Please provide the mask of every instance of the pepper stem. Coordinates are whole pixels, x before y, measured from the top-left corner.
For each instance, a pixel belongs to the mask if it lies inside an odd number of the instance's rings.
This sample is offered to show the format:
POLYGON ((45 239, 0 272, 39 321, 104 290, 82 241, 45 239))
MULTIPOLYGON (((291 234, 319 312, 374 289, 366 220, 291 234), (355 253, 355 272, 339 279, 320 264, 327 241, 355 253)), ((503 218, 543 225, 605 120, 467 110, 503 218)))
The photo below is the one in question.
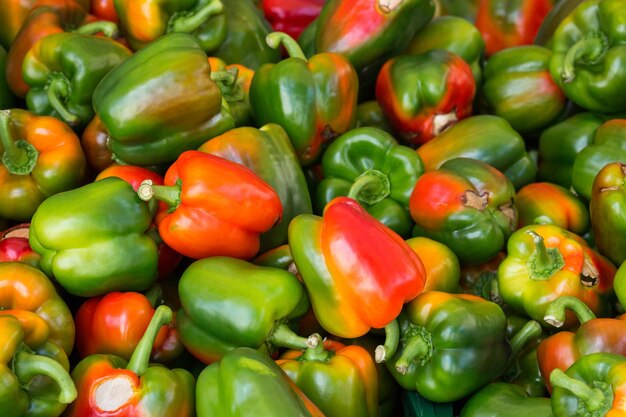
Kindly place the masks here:
POLYGON ((530 320, 512 337, 509 343, 511 350, 511 359, 517 356, 521 350, 531 339, 539 337, 542 331, 542 328, 538 322, 533 320, 530 320))
POLYGON ((234 66, 222 71, 215 71, 211 72, 210 77, 213 81, 217 83, 224 99, 229 102, 238 101, 242 101, 244 98, 244 92, 241 83, 237 83, 239 69, 234 66))
POLYGON ((333 353, 325 349, 322 338, 319 334, 315 333, 309 337, 315 338, 317 345, 311 348, 307 348, 302 357, 303 361, 308 361, 327 362, 333 357, 333 353))
POLYGON ((316 347, 321 339, 318 334, 313 334, 307 338, 297 335, 286 323, 279 323, 272 330, 266 341, 276 346, 302 350, 316 347))
POLYGON ((69 82, 65 76, 57 73, 52 75, 51 75, 49 83, 47 87, 47 97, 52 107, 61 117, 64 121, 70 125, 76 125, 80 122, 79 118, 68 110, 63 102, 70 93, 70 89, 69 82))
POLYGON ((0 110, 0 143, 4 151, 2 157, 2 162, 9 173, 16 175, 28 175, 35 167, 39 154, 33 145, 22 139, 15 141, 12 136, 11 125, 11 115, 10 110, 0 110))
POLYGON ((358 176, 348 192, 348 197, 369 204, 374 204, 386 198, 390 193, 390 183, 387 175, 380 171, 375 169, 369 169, 358 176))
POLYGON ((284 47, 290 57, 295 58, 299 58, 305 61, 307 61, 306 57, 298 43, 290 36, 283 32, 274 32, 266 35, 266 42, 271 48, 276 49, 281 45, 284 47))
POLYGON ((561 269, 564 265, 563 257, 557 248, 553 248, 547 249, 545 245, 544 240, 539 234, 532 230, 527 230, 526 233, 532 236, 535 247, 534 254, 530 257, 529 261, 531 273, 530 278, 534 280, 547 280, 557 271, 561 269))
POLYGON ((169 306, 163 305, 157 306, 157 308, 149 324, 149 325, 134 351, 126 368, 140 377, 148 368, 149 366, 150 355, 157 335, 162 326, 170 323, 173 318, 173 313, 169 306))
POLYGON ((79 27, 73 32, 88 35, 94 35, 98 33, 103 33, 105 37, 110 38, 117 38, 119 35, 119 28, 115 23, 107 21, 98 21, 89 23, 79 27))
POLYGON ((34 354, 24 351, 20 351, 14 356, 13 363, 13 369, 15 374, 22 385, 27 385, 35 376, 44 375, 50 378, 56 382, 59 388, 58 402, 64 404, 68 404, 74 401, 77 396, 77 391, 74 382, 64 367, 56 361, 48 357, 34 354))
POLYGON ((178 32, 190 33, 196 30, 213 16, 223 12, 223 3, 219 0, 212 0, 198 10, 194 11, 178 12, 173 14, 168 23, 167 33, 178 32))
POLYGON ((432 334, 424 327, 414 326, 403 336, 404 347, 399 359, 396 362, 395 367, 398 372, 403 375, 407 373, 409 368, 412 363, 416 363, 421 366, 429 361, 432 354, 432 334))
POLYGON ((563 63, 563 69, 561 76, 564 83, 570 83, 575 79, 576 75, 575 65, 580 62, 586 64, 596 64, 603 58, 606 53, 609 46, 607 36, 603 33, 599 31, 594 31, 587 34, 573 45, 565 55, 563 63))
POLYGON ((378 363, 383 363, 394 355, 397 349, 399 342, 400 336, 399 325, 397 319, 396 318, 385 327, 385 343, 376 347, 375 352, 375 361, 378 363))
POLYGON ((566 309, 572 310, 576 315, 580 323, 584 323, 588 321, 597 318, 593 312, 586 304, 576 297, 570 296, 561 296, 549 304, 543 319, 549 324, 555 327, 560 327, 564 324, 565 320, 566 309))
MULTIPOLYGON (((612 389, 605 383, 595 383, 601 386, 593 388, 584 382, 568 376, 560 369, 556 368, 551 373, 549 379, 552 387, 559 387, 568 390, 584 403, 584 408, 591 413, 606 409, 607 412, 611 406, 613 399, 607 397, 612 397, 612 389)), ((605 415, 605 413, 597 413, 597 415, 605 415)))
POLYGON ((177 208, 181 203, 180 199, 181 187, 179 183, 171 186, 159 185, 154 185, 151 180, 144 180, 140 185, 137 191, 137 193, 141 200, 145 201, 149 201, 154 198, 167 204, 172 209, 177 208))

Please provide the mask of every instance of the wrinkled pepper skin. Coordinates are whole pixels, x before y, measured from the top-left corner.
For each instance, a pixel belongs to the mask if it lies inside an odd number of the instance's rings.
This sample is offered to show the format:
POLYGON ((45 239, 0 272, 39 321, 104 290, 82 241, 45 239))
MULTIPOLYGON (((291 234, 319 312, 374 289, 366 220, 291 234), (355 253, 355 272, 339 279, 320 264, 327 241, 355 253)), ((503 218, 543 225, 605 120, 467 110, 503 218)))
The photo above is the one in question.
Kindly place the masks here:
POLYGON ((289 350, 282 354, 276 362, 293 382, 302 390, 304 394, 316 404, 326 417, 378 417, 378 383, 376 366, 373 358, 365 348, 355 345, 346 346, 342 343, 327 339, 313 348, 309 348, 303 352, 295 350, 289 350))
POLYGON ((414 146, 418 146, 427 142, 458 121, 471 115, 473 102, 476 91, 476 84, 470 67, 462 58, 451 52, 440 49, 434 49, 418 55, 403 55, 392 58, 383 65, 377 77, 375 89, 375 94, 383 112, 394 130, 405 143, 414 146))
POLYGON ((424 266, 426 274, 426 281, 424 287, 424 291, 441 291, 451 293, 459 293, 461 289, 459 284, 461 275, 460 268, 460 264, 458 258, 449 247, 435 240, 424 237, 414 237, 405 241, 417 254, 420 258, 424 266))
POLYGON ((532 44, 543 20, 552 8, 552 2, 548 0, 479 0, 475 23, 485 41, 487 56, 492 55, 499 51, 512 47, 532 44))
POLYGON ((51 281, 39 270, 24 263, 12 262, 1 262, 0 267, 0 317, 4 315, 11 315, 21 320, 22 319, 41 330, 36 333, 46 335, 45 339, 56 344, 68 355, 72 352, 75 339, 75 327, 73 317, 64 299, 60 297, 51 281))
POLYGON ((624 98, 626 91, 626 76, 616 69, 624 65, 624 57, 620 50, 626 39, 626 3, 622 0, 588 0, 576 7, 571 14, 562 21, 556 30, 551 43, 554 54, 550 62, 550 71, 555 82, 559 85, 570 100, 586 110, 604 113, 614 113, 626 110, 626 102, 624 98))
POLYGON ((39 115, 47 115, 56 117, 80 130, 93 118, 92 95, 97 85, 106 74, 131 56, 131 51, 118 42, 108 38, 77 33, 64 32, 47 36, 41 39, 29 50, 24 59, 22 73, 24 80, 30 87, 26 97, 26 102, 28 109, 39 115))
POLYGON ((0 110, 9 109, 16 106, 17 99, 13 94, 7 82, 6 75, 6 67, 7 53, 4 47, 0 46, 0 110))
POLYGON ((515 191, 512 184, 504 174, 486 163, 471 158, 455 158, 446 162, 436 170, 427 172, 417 180, 410 199, 410 213, 416 224, 412 235, 431 238, 447 245, 457 256, 462 264, 477 264, 488 261, 503 249, 508 238, 515 229, 517 222, 517 211, 514 203, 515 191))
POLYGON ((27 333, 18 319, 9 315, 0 316, 0 337, 2 341, 0 352, 0 411, 5 417, 58 417, 77 396, 76 388, 68 373, 69 363, 66 355, 61 351, 57 358, 49 347, 34 346, 26 341, 27 333))
POLYGON ((181 33, 174 33, 162 37, 136 53, 113 70, 100 82, 93 94, 93 108, 110 134, 109 146, 116 157, 129 164, 143 166, 173 162, 183 151, 195 149, 209 139, 234 127, 234 120, 222 103, 222 96, 217 84, 211 79, 211 70, 206 55, 192 36, 181 33))
POLYGON ((616 162, 607 164, 596 176, 593 185, 590 206, 591 223, 593 231, 594 241, 599 252, 606 256, 617 265, 621 265, 626 259, 626 160, 625 163, 616 162))
POLYGON ((273 30, 284 32, 296 40, 305 28, 319 15, 326 0, 293 0, 289 2, 285 2, 280 0, 262 0, 261 2, 263 13, 265 17, 271 25, 273 30))
POLYGON ((345 197, 337 197, 326 206, 322 217, 311 215, 301 215, 293 219, 289 227, 289 244, 297 270, 307 288, 316 317, 323 328, 335 336, 349 338, 360 337, 373 328, 384 328, 397 317, 405 303, 414 298, 422 291, 425 280, 425 270, 417 254, 395 233, 367 213, 355 200, 345 197), (379 257, 380 253, 386 253, 385 257, 379 257))
POLYGON ((282 415, 293 417, 325 417, 319 409, 287 376, 273 360, 251 348, 242 347, 233 350, 225 355, 222 360, 207 367, 199 374, 196 389, 196 410, 198 417, 211 417, 215 416, 230 417, 270 417, 282 415))
POLYGON ((335 197, 347 196, 356 200, 375 218, 401 236, 409 236, 413 223, 408 210, 410 196, 416 181, 424 172, 422 161, 415 151, 408 147, 399 145, 393 136, 377 128, 364 127, 350 130, 333 141, 324 152, 321 165, 324 177, 316 188, 315 197, 316 213, 322 213, 325 206, 335 197))
POLYGON ((403 53, 413 55, 421 54, 434 49, 444 49, 457 55, 463 59, 470 65, 475 81, 477 87, 481 85, 482 75, 482 63, 485 47, 485 43, 480 33, 476 27, 466 19, 460 17, 448 15, 436 17, 415 35, 403 53))
MULTIPOLYGON (((257 266, 239 259, 224 257, 210 257, 194 262, 185 270, 179 282, 179 291, 182 308, 177 314, 177 324, 183 344, 198 359, 208 364, 220 360, 227 352, 239 347, 247 347, 269 351, 273 350, 272 343, 281 344, 281 333, 285 330, 287 320, 303 315, 309 306, 304 287, 292 273, 278 268, 257 266)), ((296 338, 298 348, 306 347, 304 338, 296 338)))
POLYGON ((120 178, 110 177, 48 198, 40 205, 31 222, 29 241, 33 250, 41 255, 41 267, 48 276, 53 277, 71 294, 84 297, 98 296, 111 291, 142 291, 151 286, 157 278, 158 251, 155 241, 146 234, 152 222, 152 216, 146 204, 140 200, 130 184, 120 178), (86 263, 91 266, 87 269, 83 267, 86 263))
POLYGON ((533 224, 553 224, 581 236, 587 232, 590 226, 590 215, 587 207, 575 194, 563 187, 547 182, 535 182, 522 187, 516 194, 515 203, 518 213, 518 220, 517 229, 533 224))
POLYGON ((230 256, 243 259, 250 259, 259 251, 261 234, 266 232, 281 221, 282 207, 280 197, 275 190, 260 177, 247 167, 223 158, 200 151, 186 151, 172 164, 166 173, 163 187, 146 182, 138 190, 139 196, 146 201, 153 199, 161 201, 156 216, 159 234, 165 243, 177 252, 194 259, 198 259, 213 256, 230 256))
POLYGON ((484 112, 501 117, 508 121, 514 129, 522 134, 530 134, 542 131, 547 126, 551 124, 565 109, 566 99, 562 91, 552 79, 548 70, 548 66, 552 53, 549 49, 534 45, 529 45, 505 49, 495 54, 488 59, 484 71, 484 83, 480 91, 481 105, 484 112))
POLYGON ((47 116, 37 116, 28 111, 20 109, 0 110, 0 150, 4 155, 0 164, 0 194, 2 201, 0 208, 0 217, 16 221, 28 221, 46 198, 58 193, 74 189, 83 183, 86 169, 86 161, 78 138, 68 125, 55 118, 47 116))
POLYGON ((173 314, 169 307, 163 305, 158 307, 146 331, 135 349, 129 362, 115 355, 94 354, 83 359, 76 365, 71 374, 78 391, 78 397, 68 408, 65 415, 69 417, 101 417, 107 416, 149 417, 153 416, 174 417, 194 417, 195 381, 191 373, 184 369, 169 369, 159 364, 149 365, 150 352, 159 329, 172 321, 173 314))
POLYGON ((284 44, 290 56, 278 63, 264 65, 255 72, 250 89, 250 101, 255 121, 260 125, 276 122, 286 130, 302 166, 312 165, 321 156, 323 145, 343 133, 354 127, 356 120, 358 85, 357 75, 349 61, 338 53, 320 53, 306 59, 295 41, 284 33, 276 32, 268 36, 268 44, 277 47, 284 44))
POLYGON ((499 117, 490 115, 479 115, 470 117, 461 121, 417 149, 417 153, 422 158, 426 171, 437 169, 445 162, 450 159, 461 157, 478 159, 491 165, 506 175, 517 189, 535 180, 536 166, 526 151, 526 147, 522 138, 510 125, 507 121, 499 117))
POLYGON ((496 382, 486 386, 471 396, 461 411, 460 417, 504 417, 513 415, 521 417, 553 417, 550 398, 541 397, 532 397, 517 385, 500 382, 496 382))
MULTIPOLYGON (((597 316, 606 317, 610 312, 610 302, 614 298, 613 285, 615 267, 605 258, 590 248, 581 237, 555 225, 530 225, 515 231, 510 237, 507 244, 507 256, 499 266, 498 275, 499 292, 502 300, 519 312, 547 326, 544 317, 549 304, 560 296, 568 295, 581 299, 597 316)), ((573 325, 573 316, 567 316, 566 327, 573 325)))
POLYGON ((248 167, 274 189, 279 196, 282 206, 282 220, 269 231, 261 235, 260 250, 265 251, 276 247, 287 242, 287 229, 290 222, 296 215, 312 213, 312 205, 305 178, 294 150, 285 130, 277 124, 268 124, 260 128, 244 127, 233 129, 208 141, 199 147, 199 151, 208 153, 248 167))

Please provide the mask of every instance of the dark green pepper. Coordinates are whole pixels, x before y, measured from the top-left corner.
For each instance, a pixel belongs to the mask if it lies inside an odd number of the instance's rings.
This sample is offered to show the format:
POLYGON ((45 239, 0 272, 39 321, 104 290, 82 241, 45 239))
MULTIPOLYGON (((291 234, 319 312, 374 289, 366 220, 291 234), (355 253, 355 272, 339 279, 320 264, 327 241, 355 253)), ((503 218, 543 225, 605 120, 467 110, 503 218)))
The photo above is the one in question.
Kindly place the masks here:
POLYGON ((553 417, 550 398, 536 397, 531 397, 519 386, 512 384, 497 382, 486 386, 472 396, 464 406, 461 412, 461 417, 507 417, 513 415, 517 417, 553 417))

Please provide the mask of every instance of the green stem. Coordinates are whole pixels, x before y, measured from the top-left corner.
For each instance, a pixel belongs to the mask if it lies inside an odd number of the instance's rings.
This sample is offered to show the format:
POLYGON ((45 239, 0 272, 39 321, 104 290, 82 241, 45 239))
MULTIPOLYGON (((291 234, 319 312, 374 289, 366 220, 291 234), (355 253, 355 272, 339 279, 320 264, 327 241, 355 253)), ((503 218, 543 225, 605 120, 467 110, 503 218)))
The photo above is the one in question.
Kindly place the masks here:
POLYGON ((115 23, 106 21, 97 21, 95 22, 89 23, 78 28, 73 32, 88 35, 94 35, 98 33, 103 33, 105 37, 110 38, 117 38, 119 35, 119 28, 115 23))
POLYGON ((391 186, 387 175, 376 169, 369 169, 358 176, 348 192, 348 197, 369 204, 374 204, 389 196, 391 186))
POLYGON ((588 321, 597 318, 593 312, 586 304, 576 297, 570 296, 561 296, 549 304, 544 317, 545 321, 555 327, 561 327, 565 321, 566 309, 572 310, 576 315, 580 323, 584 323, 588 321))
POLYGON ((223 12, 223 3, 219 0, 212 0, 197 11, 188 11, 175 13, 169 20, 168 25, 167 32, 179 32, 190 33, 194 31, 209 20, 213 16, 223 12))
POLYGON ((162 326, 170 323, 173 318, 173 313, 169 306, 161 305, 156 310, 144 334, 137 345, 129 361, 126 369, 140 376, 148 369, 152 349, 157 335, 162 326))
POLYGON ((539 234, 532 230, 527 230, 526 233, 532 236, 535 247, 535 251, 529 260, 529 265, 531 273, 530 278, 534 280, 545 280, 550 278, 553 274, 564 266, 564 260, 557 248, 547 249, 545 245, 544 240, 539 234))
POLYGON ((608 48, 608 40, 605 34, 599 31, 595 31, 587 34, 570 48, 564 58, 563 65, 563 70, 561 76, 564 83, 570 83, 576 78, 575 65, 579 62, 592 65, 598 63, 604 56, 608 48))
POLYGON ((601 388, 592 388, 584 382, 568 376, 560 369, 556 368, 551 373, 549 379, 553 388, 558 387, 567 390, 583 402, 587 411, 592 412, 600 410, 607 407, 607 397, 601 388))
POLYGON ((392 357, 395 353, 397 349, 399 343, 400 335, 399 325, 396 318, 385 327, 385 341, 383 345, 379 345, 375 350, 375 359, 377 363, 382 363, 386 361, 392 357))
POLYGON ((4 151, 2 158, 2 162, 9 173, 16 175, 27 175, 33 170, 37 162, 39 153, 31 144, 24 140, 17 140, 16 142, 12 136, 11 125, 11 115, 10 110, 0 110, 0 143, 4 151))
POLYGON ((302 350, 316 347, 321 338, 318 341, 319 334, 314 334, 307 338, 297 335, 286 323, 279 323, 274 327, 266 341, 276 346, 302 350))
POLYGON ((151 180, 144 180, 141 184, 137 191, 138 196, 144 201, 149 201, 154 198, 167 204, 170 208, 175 209, 181 202, 180 200, 181 188, 180 184, 170 186, 158 185, 154 185, 151 180))
POLYGON ((432 337, 430 333, 426 328, 416 326, 409 331, 409 338, 403 338, 405 341, 404 347, 399 359, 396 362, 395 367, 398 372, 403 375, 407 373, 409 368, 412 363, 418 363, 418 365, 423 365, 429 360, 432 354, 432 337))
POLYGON ((511 356, 512 358, 516 357, 524 346, 531 340, 540 336, 542 332, 542 328, 539 323, 533 320, 530 320, 512 337, 509 343, 511 350, 511 356))
POLYGON ((285 49, 290 57, 295 58, 299 58, 305 61, 307 61, 306 57, 298 43, 290 36, 283 32, 274 32, 266 35, 266 42, 271 48, 276 49, 282 44, 285 49))
POLYGON ((52 107, 61 117, 64 121, 70 125, 77 125, 80 121, 80 119, 66 108, 64 102, 70 93, 70 87, 69 82, 65 76, 56 72, 50 76, 51 80, 47 87, 47 97, 52 107))
POLYGON ((20 351, 14 356, 13 363, 13 367, 15 374, 22 385, 26 385, 35 377, 41 375, 47 376, 56 382, 59 388, 58 402, 62 404, 68 404, 74 401, 77 396, 77 391, 74 383, 67 371, 60 363, 48 357, 34 354, 24 351, 20 351))
POLYGON ((328 362, 332 358, 333 354, 325 349, 322 338, 319 334, 316 333, 310 336, 311 338, 315 338, 317 345, 311 348, 307 348, 302 356, 302 360, 307 361, 328 362))

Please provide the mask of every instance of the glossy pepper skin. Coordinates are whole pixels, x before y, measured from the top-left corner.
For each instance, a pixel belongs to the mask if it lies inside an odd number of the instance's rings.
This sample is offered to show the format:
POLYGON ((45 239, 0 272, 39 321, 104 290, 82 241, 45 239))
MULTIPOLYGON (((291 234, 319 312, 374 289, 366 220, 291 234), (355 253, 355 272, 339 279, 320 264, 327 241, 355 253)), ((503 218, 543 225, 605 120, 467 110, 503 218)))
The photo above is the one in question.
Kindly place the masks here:
POLYGON ((522 138, 510 125, 507 121, 499 117, 490 115, 479 115, 470 117, 461 121, 417 149, 418 155, 422 158, 426 171, 437 169, 445 162, 450 159, 461 157, 478 159, 491 165, 506 175, 517 189, 535 180, 536 165, 531 159, 526 151, 526 147, 522 138))
POLYGON ((282 44, 287 50, 289 57, 276 64, 263 65, 255 72, 250 89, 250 101, 255 121, 259 124, 277 123, 285 129, 303 166, 312 165, 321 155, 323 145, 355 126, 356 118, 358 80, 354 69, 346 58, 336 53, 319 53, 307 59, 295 41, 284 33, 274 32, 267 37, 268 44, 277 49, 282 44))
POLYGON ((45 335, 45 339, 56 344, 68 355, 72 352, 75 338, 75 327, 72 315, 65 301, 57 292, 54 286, 45 274, 31 266, 18 262, 1 262, 0 267, 0 316, 7 315, 12 315, 33 328, 40 329, 35 333, 45 335))
POLYGON ((488 59, 484 70, 484 83, 480 89, 481 105, 483 112, 502 117, 509 122, 514 129, 522 134, 529 134, 539 132, 554 121, 564 111, 566 99, 562 91, 552 79, 548 70, 549 62, 553 51, 543 47, 534 45, 528 45, 505 49, 495 54, 488 59))
POLYGON ((458 293, 461 289, 459 284, 461 275, 460 268, 460 264, 458 258, 449 247, 435 240, 424 237, 414 237, 406 240, 406 243, 416 252, 423 264, 426 272, 426 279, 424 287, 424 291, 440 291, 452 293, 458 293))
POLYGON ((562 21, 556 30, 551 43, 554 54, 550 63, 550 71, 553 78, 559 85, 570 100, 586 110, 604 113, 614 113, 626 110, 626 104, 623 97, 626 90, 625 76, 615 69, 623 65, 624 60, 620 52, 621 46, 625 40, 625 23, 626 15, 625 2, 621 0, 590 0, 582 3, 573 10, 571 14, 562 21))
POLYGON ((271 417, 281 415, 297 417, 325 417, 319 409, 287 376, 273 360, 253 349, 245 347, 241 347, 228 352, 222 360, 206 367, 199 375, 196 387, 196 410, 198 417, 210 417, 219 415, 225 417, 271 417))
POLYGON ((84 297, 97 296, 112 291, 141 291, 151 286, 157 278, 157 245, 146 233, 152 223, 152 216, 146 204, 140 200, 130 184, 121 179, 112 177, 101 180, 49 198, 40 205, 31 222, 29 241, 33 250, 42 255, 41 266, 48 276, 54 277, 69 293, 84 297), (85 268, 86 262, 91 267, 85 268))
POLYGON ((460 417, 503 417, 513 415, 523 417, 553 417, 550 398, 541 397, 532 397, 517 385, 500 382, 495 382, 486 386, 479 391, 472 395, 462 408, 460 417))
POLYGON ((109 136, 106 129, 97 115, 87 124, 80 137, 81 146, 85 155, 91 178, 114 163, 113 155, 107 144, 109 136))
MULTIPOLYGON (((615 268, 609 261, 590 248, 582 238, 555 225, 530 225, 515 231, 510 237, 507 244, 507 256, 499 266, 498 275, 499 292, 503 300, 516 310, 545 325, 544 317, 549 304, 562 295, 569 295, 580 299, 598 316, 607 316, 610 312, 610 301, 614 297, 613 286, 615 268)), ((571 326, 573 317, 569 316, 565 326, 571 326)))
POLYGON ((279 346, 284 345, 302 349, 312 343, 305 338, 295 336, 285 323, 290 319, 303 315, 308 308, 308 300, 303 286, 292 273, 278 268, 257 266, 239 259, 224 257, 210 257, 194 262, 185 270, 179 282, 179 291, 182 308, 177 315, 177 326, 184 345, 196 358, 208 364, 217 361, 230 351, 238 347, 249 347, 267 352, 274 350, 273 344, 279 346))
POLYGON ((226 159, 199 151, 186 151, 172 164, 166 173, 163 186, 152 185, 146 181, 137 192, 144 201, 155 199, 161 201, 156 219, 160 236, 172 249, 191 258, 197 259, 213 256, 230 256, 245 259, 251 258, 258 252, 260 245, 260 235, 280 222, 282 214, 282 205, 279 196, 275 190, 249 168, 226 159))
POLYGON ((486 163, 471 158, 456 158, 446 162, 436 170, 427 172, 418 179, 412 192, 409 206, 411 215, 416 224, 412 235, 431 238, 447 245, 458 257, 462 264, 478 264, 489 260, 502 250, 508 238, 515 229, 517 222, 517 211, 514 203, 515 191, 512 184, 504 174, 486 163))
POLYGON ((388 133, 373 127, 354 128, 334 140, 324 152, 321 164, 324 175, 315 192, 315 204, 317 213, 322 213, 325 206, 335 197, 347 196, 356 200, 374 217, 401 236, 408 236, 413 225, 408 209, 410 196, 416 181, 424 171, 421 159, 411 148, 401 145, 388 133))
POLYGON ((234 122, 223 102, 219 87, 211 78, 211 70, 206 56, 193 36, 181 33, 174 33, 162 37, 136 53, 113 70, 98 84, 93 95, 93 107, 110 135, 109 146, 116 157, 129 164, 144 166, 171 162, 186 150, 195 149, 207 140, 234 127, 234 122), (160 86, 157 93, 155 86, 160 86))
POLYGON ((43 200, 55 194, 76 188, 83 183, 86 167, 86 162, 78 138, 68 125, 55 118, 47 116, 37 116, 28 111, 20 109, 0 110, 0 149, 3 153, 2 162, 0 166, 0 193, 3 202, 0 206, 0 217, 18 221, 29 221, 43 200))
POLYGON ((40 256, 31 249, 28 239, 29 229, 29 223, 22 223, 4 230, 0 235, 0 262, 8 262, 13 261, 26 263, 36 268, 39 268, 39 264, 40 256))
POLYGON ((309 348, 304 351, 290 350, 284 353, 276 362, 293 382, 319 407, 326 417, 378 417, 378 383, 376 366, 372 357, 366 349, 357 345, 347 345, 327 339, 323 344, 318 334, 319 342, 315 348, 309 348))
POLYGON ((35 347, 25 342, 26 333, 19 320, 9 315, 0 316, 0 334, 2 341, 2 345, 0 349, 0 379, 2 383, 0 390, 0 412, 7 417, 58 417, 77 396, 76 388, 68 373, 69 363, 66 355, 59 361, 43 352, 32 351, 35 347))
POLYGON ((378 74, 375 88, 377 101, 394 130, 407 145, 418 146, 427 142, 458 121, 472 115, 472 105, 476 91, 476 84, 470 66, 461 58, 448 50, 436 49, 417 55, 403 55, 392 58, 385 63, 378 74))
POLYGON ((71 372, 78 391, 78 397, 67 409, 66 416, 71 417, 121 416, 144 417, 154 416, 173 417, 194 417, 195 389, 195 381, 190 372, 184 369, 169 369, 161 365, 149 365, 150 352, 159 329, 164 325, 170 323, 173 316, 170 308, 163 305, 158 307, 146 331, 135 349, 129 362, 117 356, 100 354, 91 355, 81 360, 71 372))
POLYGON ((268 124, 260 128, 244 127, 233 129, 206 142, 198 148, 199 151, 211 154, 245 166, 253 171, 276 191, 280 198, 282 209, 282 218, 279 223, 267 232, 261 235, 260 250, 266 251, 287 242, 287 229, 291 219, 300 214, 312 214, 312 206, 305 178, 294 150, 285 130, 277 124, 268 124))
POLYGON ((622 263, 618 269, 616 273, 614 283, 614 287, 617 297, 619 301, 622 305, 626 304, 626 263, 622 263))
POLYGON ((108 38, 77 33, 65 32, 47 36, 39 40, 28 52, 24 58, 22 72, 24 80, 30 87, 26 97, 26 102, 28 109, 39 115, 50 115, 61 119, 70 125, 81 129, 93 118, 92 95, 97 85, 106 74, 131 56, 131 51, 118 42, 108 38))
POLYGON ((291 1, 287 3, 279 0, 262 0, 261 4, 263 11, 265 17, 271 25, 273 30, 287 33, 292 38, 297 39, 305 28, 318 16, 326 0, 299 0, 291 1))
POLYGON ((479 0, 475 23, 485 41, 487 56, 492 55, 499 51, 512 47, 532 44, 543 20, 552 8, 552 2, 548 0, 479 0))

